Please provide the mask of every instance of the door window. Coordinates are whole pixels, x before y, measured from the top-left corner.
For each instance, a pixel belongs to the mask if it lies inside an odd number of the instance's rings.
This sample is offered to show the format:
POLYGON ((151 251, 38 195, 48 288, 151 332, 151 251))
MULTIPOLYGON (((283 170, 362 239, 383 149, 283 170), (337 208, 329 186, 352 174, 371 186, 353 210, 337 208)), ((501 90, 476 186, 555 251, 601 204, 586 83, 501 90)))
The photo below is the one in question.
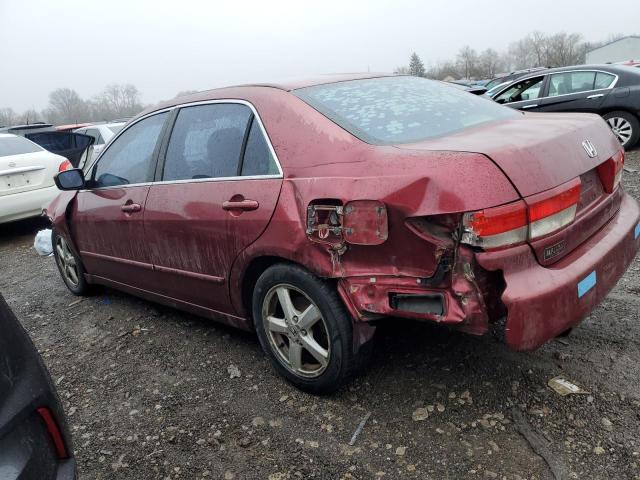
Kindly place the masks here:
POLYGON ((596 74, 596 72, 590 71, 579 71, 577 72, 568 72, 552 74, 550 78, 549 91, 548 97, 563 95, 577 93, 593 90, 596 74))
POLYGON ((610 87, 613 83, 616 77, 612 74, 601 72, 597 72, 595 82, 594 89, 606 89, 610 87))
POLYGON ((247 126, 252 117, 251 108, 241 104, 224 104, 220 103, 182 108, 177 117, 168 146, 164 165, 163 180, 168 181, 209 178, 232 177, 237 176, 243 143, 247 126))
POLYGON ((252 122, 246 144, 243 160, 241 173, 243 176, 274 175, 279 173, 277 165, 257 120, 254 118, 252 122))
POLYGON ((99 187, 115 186, 148 182, 152 180, 155 167, 153 155, 168 113, 164 112, 144 119, 134 124, 124 132, 108 148, 103 154, 93 171, 94 186, 99 187))
POLYGON ((544 80, 544 76, 536 77, 527 79, 517 82, 496 97, 495 101, 502 104, 507 103, 517 102, 530 100, 534 100, 540 97, 542 85, 544 80))

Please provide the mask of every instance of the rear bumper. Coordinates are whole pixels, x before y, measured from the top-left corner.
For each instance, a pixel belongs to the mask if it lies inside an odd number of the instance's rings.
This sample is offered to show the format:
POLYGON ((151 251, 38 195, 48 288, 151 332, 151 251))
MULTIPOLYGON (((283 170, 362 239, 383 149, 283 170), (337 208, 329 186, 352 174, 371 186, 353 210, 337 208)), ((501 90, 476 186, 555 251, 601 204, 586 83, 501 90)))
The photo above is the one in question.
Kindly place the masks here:
POLYGON ((0 223, 8 222, 41 215, 43 210, 56 196, 60 192, 56 186, 53 186, 7 195, 0 197, 0 223))
POLYGON ((488 271, 502 270, 506 286, 501 298, 508 311, 505 327, 505 341, 512 348, 519 350, 532 350, 577 324, 597 306, 618 281, 633 260, 640 247, 640 208, 634 198, 624 194, 619 212, 599 231, 563 259, 549 267, 543 267, 537 261, 530 247, 526 245, 495 252, 476 253, 477 262, 488 271))

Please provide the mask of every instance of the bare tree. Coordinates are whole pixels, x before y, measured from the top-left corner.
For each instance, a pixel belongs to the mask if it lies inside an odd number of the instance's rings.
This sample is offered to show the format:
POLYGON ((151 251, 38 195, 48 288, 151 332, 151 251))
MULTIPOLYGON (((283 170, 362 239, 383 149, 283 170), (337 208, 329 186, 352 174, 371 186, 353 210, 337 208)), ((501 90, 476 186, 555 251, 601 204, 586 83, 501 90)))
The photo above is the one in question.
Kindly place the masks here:
POLYGON ((494 78, 498 73, 504 69, 504 59, 495 49, 488 48, 481 53, 478 58, 478 75, 483 78, 494 78))
POLYGON ((68 88, 60 88, 53 91, 49 94, 49 108, 44 112, 49 121, 53 123, 77 123, 88 120, 88 110, 86 102, 78 95, 76 91, 68 88))
POLYGON ((461 49, 458 54, 457 57, 460 73, 463 74, 463 78, 468 79, 476 73, 478 60, 478 55, 474 49, 467 45, 462 48, 461 49))
POLYGON ((557 67, 584 63, 586 53, 582 42, 582 38, 580 34, 569 34, 562 32, 551 36, 547 39, 548 49, 548 66, 552 66, 557 67))
POLYGON ((110 84, 105 88, 103 92, 94 99, 92 103, 92 118, 95 120, 108 120, 120 117, 125 117, 132 116, 140 112, 144 108, 140 102, 140 93, 134 85, 128 84, 110 84))
POLYGON ((16 119, 15 124, 31 124, 37 122, 42 121, 42 115, 34 109, 28 109, 21 114, 17 115, 16 119))
POLYGON ((12 108, 6 107, 8 108, 0 108, 0 126, 8 126, 12 125, 16 123, 17 117, 16 113, 14 112, 12 108))
POLYGON ((394 69, 394 73, 397 74, 404 75, 408 75, 410 74, 410 70, 408 66, 399 66, 394 69))

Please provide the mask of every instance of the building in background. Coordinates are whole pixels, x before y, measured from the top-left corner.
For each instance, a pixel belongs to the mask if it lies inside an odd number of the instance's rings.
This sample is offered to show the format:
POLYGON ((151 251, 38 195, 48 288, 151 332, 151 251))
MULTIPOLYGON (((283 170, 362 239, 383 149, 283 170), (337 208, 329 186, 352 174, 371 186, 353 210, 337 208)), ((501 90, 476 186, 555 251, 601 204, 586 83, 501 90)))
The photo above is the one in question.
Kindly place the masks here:
POLYGON ((612 63, 632 60, 640 60, 640 36, 628 36, 609 43, 586 53, 586 64, 592 64, 612 63))

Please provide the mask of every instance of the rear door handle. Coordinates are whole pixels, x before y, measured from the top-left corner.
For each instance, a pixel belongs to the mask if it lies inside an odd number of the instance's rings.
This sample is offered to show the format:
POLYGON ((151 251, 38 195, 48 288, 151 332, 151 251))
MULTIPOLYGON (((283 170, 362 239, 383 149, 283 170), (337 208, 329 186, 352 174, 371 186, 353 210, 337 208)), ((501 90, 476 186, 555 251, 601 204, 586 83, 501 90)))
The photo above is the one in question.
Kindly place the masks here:
POLYGON ((523 109, 528 109, 538 107, 538 105, 536 104, 532 104, 530 105, 526 105, 520 108, 522 109, 525 110, 523 109))
POLYGON ((223 202, 222 207, 225 211, 235 210, 250 211, 258 209, 259 205, 258 201, 245 199, 244 200, 232 201, 227 201, 223 202))
POLYGON ((141 211, 141 205, 136 203, 128 203, 121 206, 121 211, 125 212, 126 213, 132 213, 141 211))
POLYGON ((591 99, 600 98, 604 96, 604 94, 593 94, 595 95, 591 95, 587 97, 587 99, 591 99))

